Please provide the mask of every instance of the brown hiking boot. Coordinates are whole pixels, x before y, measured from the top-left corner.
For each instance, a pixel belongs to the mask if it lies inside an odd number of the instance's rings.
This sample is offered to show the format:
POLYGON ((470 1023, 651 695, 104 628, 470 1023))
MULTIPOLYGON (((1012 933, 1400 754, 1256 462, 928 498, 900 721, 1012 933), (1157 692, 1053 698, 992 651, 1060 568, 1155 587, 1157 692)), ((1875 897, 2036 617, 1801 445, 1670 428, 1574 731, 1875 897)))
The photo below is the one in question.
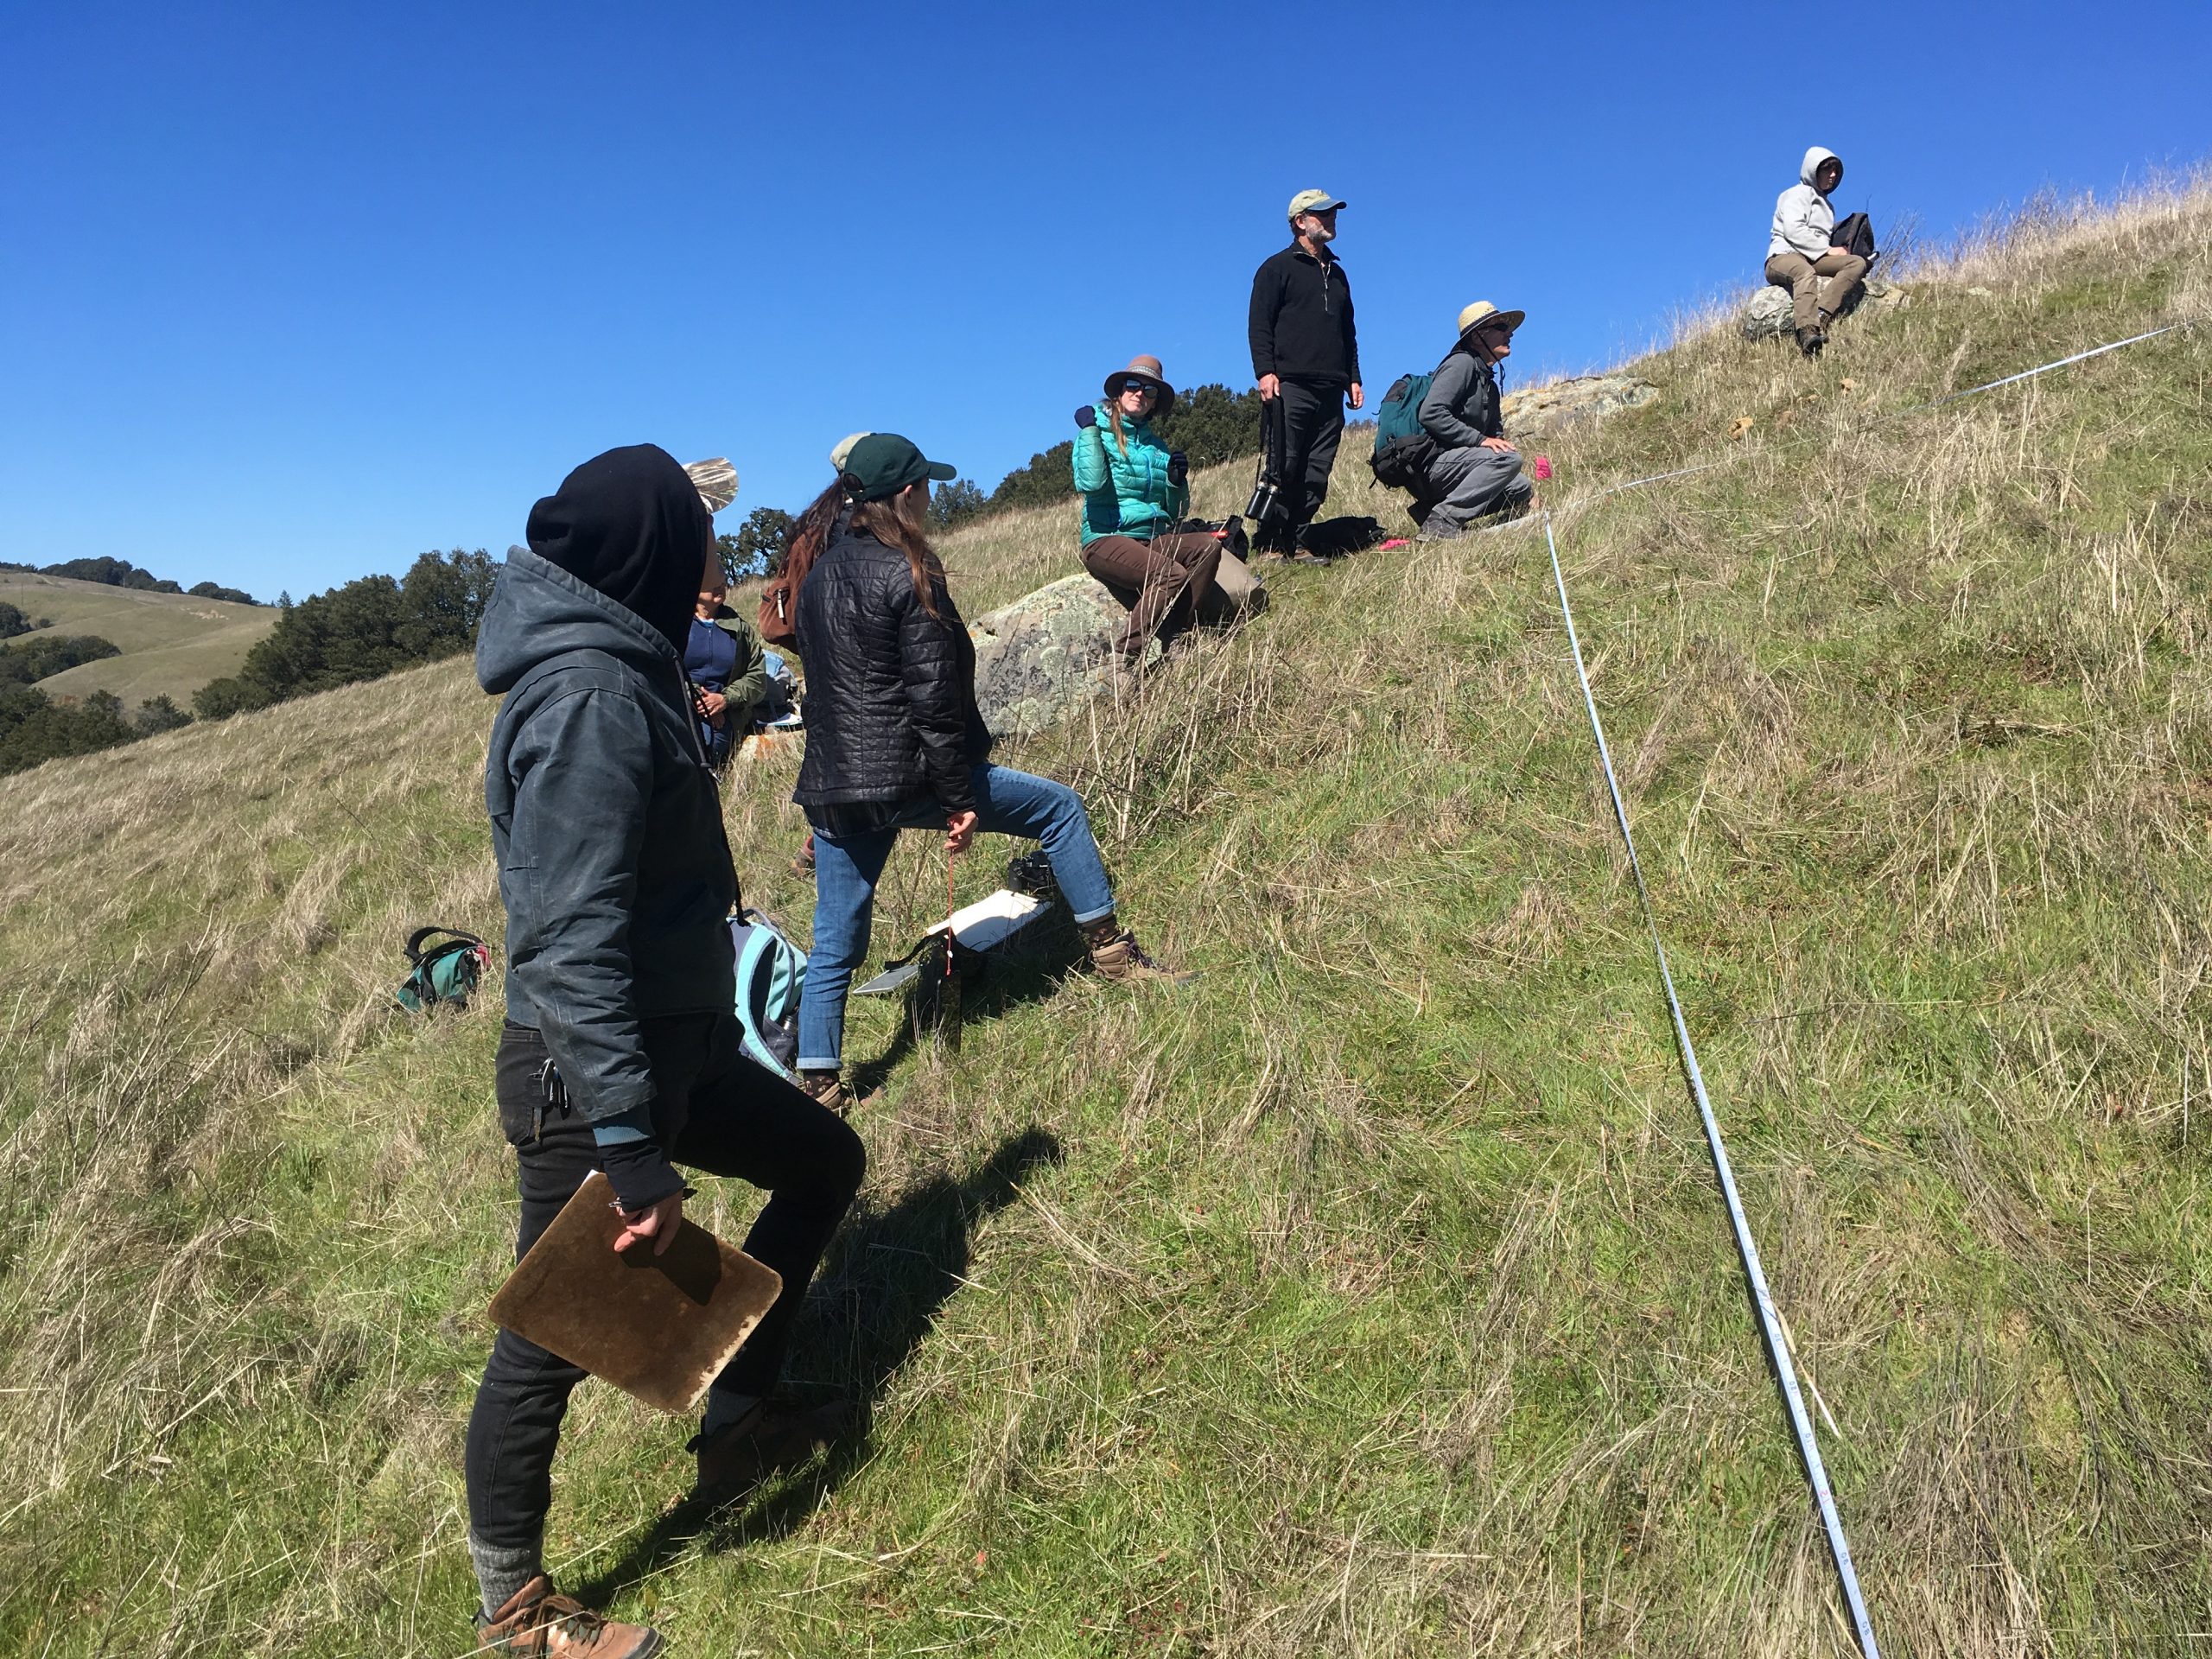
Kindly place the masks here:
POLYGON ((1819 357, 1826 343, 1825 334, 1817 327, 1796 330, 1796 340, 1802 354, 1809 359, 1815 359, 1819 357))
POLYGON ((1184 984, 1197 977, 1194 973, 1173 969, 1155 962, 1144 952, 1133 932, 1116 931, 1103 938, 1087 939, 1090 965, 1101 976, 1114 982, 1151 979, 1184 984))
POLYGON ((843 1085, 840 1074, 834 1071, 804 1071, 799 1073, 800 1086, 816 1103, 834 1111, 842 1117, 848 1114, 853 1103, 852 1096, 843 1085))
POLYGON ((689 1444, 698 1462, 693 1498, 716 1505, 743 1496, 773 1472, 802 1464, 818 1449, 836 1440, 853 1419, 849 1402, 840 1400, 810 1408, 770 1399, 711 1437, 696 1434, 689 1444))
POLYGON ((541 1573, 524 1586, 488 1621, 478 1624, 479 1655, 512 1656, 513 1659, 648 1659, 664 1651, 664 1638, 651 1627, 609 1621, 571 1599, 554 1593, 550 1580, 541 1573))

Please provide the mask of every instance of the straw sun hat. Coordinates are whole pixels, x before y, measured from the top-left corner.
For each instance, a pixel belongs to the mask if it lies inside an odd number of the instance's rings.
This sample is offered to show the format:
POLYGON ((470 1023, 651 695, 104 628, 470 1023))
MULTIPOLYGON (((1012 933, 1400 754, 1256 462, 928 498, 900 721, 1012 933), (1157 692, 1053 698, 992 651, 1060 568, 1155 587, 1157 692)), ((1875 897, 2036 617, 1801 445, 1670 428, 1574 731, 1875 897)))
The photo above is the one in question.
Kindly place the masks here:
POLYGON ((1525 321, 1525 312, 1518 309, 1501 311, 1489 301, 1478 301, 1466 307, 1458 315, 1458 336, 1463 340, 1474 328, 1485 326, 1503 330, 1509 336, 1525 321))

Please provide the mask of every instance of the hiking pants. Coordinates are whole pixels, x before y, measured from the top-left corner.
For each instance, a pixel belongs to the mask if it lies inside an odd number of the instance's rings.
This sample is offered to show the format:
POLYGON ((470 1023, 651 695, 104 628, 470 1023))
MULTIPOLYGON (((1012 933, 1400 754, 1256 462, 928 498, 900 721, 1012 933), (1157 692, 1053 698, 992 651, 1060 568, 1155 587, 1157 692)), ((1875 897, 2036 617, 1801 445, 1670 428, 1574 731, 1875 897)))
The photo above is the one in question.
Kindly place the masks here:
MULTIPOLYGON (((859 1190, 867 1163, 861 1141, 838 1116, 742 1054, 734 1014, 715 1013, 647 1019, 641 1023, 655 1090, 654 1131, 673 1162, 767 1189, 770 1194, 742 1248, 782 1277, 779 1297, 712 1386, 716 1390, 766 1396, 782 1369, 793 1319, 826 1246, 859 1190)), ((505 1329, 498 1332, 467 1427, 465 1459, 471 1535, 493 1549, 536 1549, 551 1501, 550 1467, 569 1399, 585 1371, 505 1329)), ((516 1259, 529 1249, 601 1160, 590 1124, 574 1108, 548 1104, 540 1075, 550 1055, 538 1030, 509 1022, 503 1031, 495 1068, 500 1127, 516 1152, 521 1208, 516 1259)))
POLYGON ((1420 499, 1427 509, 1421 531, 1429 537, 1449 538, 1464 531, 1471 520, 1486 513, 1521 504, 1533 495, 1533 486, 1522 473, 1521 454, 1471 446, 1439 451, 1425 469, 1420 499))
MULTIPOLYGON (((797 1067, 803 1071, 830 1071, 840 1068, 845 1005, 851 976, 868 955, 874 889, 901 827, 944 830, 948 815, 940 802, 927 798, 916 801, 887 828, 837 837, 818 827, 814 831, 817 892, 812 940, 801 992, 797 1067)), ((971 778, 980 830, 1041 841, 1063 896, 1078 925, 1111 915, 1116 902, 1082 803, 1073 789, 1052 780, 987 763, 973 768, 971 778)))
POLYGON ((1131 609, 1117 645, 1123 657, 1134 661, 1141 656, 1152 637, 1172 626, 1185 626, 1205 612, 1223 548, 1211 535, 1170 533, 1147 540, 1122 535, 1101 537, 1081 548, 1084 568, 1131 609))
POLYGON ((1836 249, 1815 262, 1795 251, 1770 256, 1765 266, 1768 283, 1790 289, 1793 296, 1793 323, 1798 331, 1817 328, 1846 308, 1868 269, 1868 261, 1836 249))
POLYGON ((1292 508, 1291 530, 1300 531, 1313 521, 1327 496, 1331 475, 1344 423, 1344 388, 1332 384, 1320 385, 1281 379, 1279 394, 1283 405, 1285 446, 1284 489, 1292 508))

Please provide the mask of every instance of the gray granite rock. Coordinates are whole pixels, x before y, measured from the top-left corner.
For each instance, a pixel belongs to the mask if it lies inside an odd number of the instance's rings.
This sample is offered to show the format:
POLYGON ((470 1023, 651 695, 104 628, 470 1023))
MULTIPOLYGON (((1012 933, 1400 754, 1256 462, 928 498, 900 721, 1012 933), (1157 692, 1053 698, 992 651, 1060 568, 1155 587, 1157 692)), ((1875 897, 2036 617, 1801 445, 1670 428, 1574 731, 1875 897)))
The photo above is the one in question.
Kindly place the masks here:
POLYGON ((1506 395, 1500 408, 1506 429, 1517 435, 1533 435, 1581 418, 1598 418, 1650 402, 1660 394, 1655 384, 1630 373, 1609 373, 1561 380, 1506 395))
MULTIPOLYGON (((1747 342, 1794 335, 1793 298, 1789 289, 1771 284, 1755 290, 1738 319, 1741 335, 1747 342)), ((1908 290, 1871 276, 1864 281, 1858 297, 1840 314, 1847 317, 1859 310, 1901 308, 1909 302, 1908 290)))
POLYGON ((1125 609, 1103 586, 1084 573, 1060 579, 974 620, 969 630, 976 652, 977 703, 991 732, 1000 737, 1026 736, 1044 730, 1108 686, 1113 672, 1114 643, 1128 616, 1125 609))

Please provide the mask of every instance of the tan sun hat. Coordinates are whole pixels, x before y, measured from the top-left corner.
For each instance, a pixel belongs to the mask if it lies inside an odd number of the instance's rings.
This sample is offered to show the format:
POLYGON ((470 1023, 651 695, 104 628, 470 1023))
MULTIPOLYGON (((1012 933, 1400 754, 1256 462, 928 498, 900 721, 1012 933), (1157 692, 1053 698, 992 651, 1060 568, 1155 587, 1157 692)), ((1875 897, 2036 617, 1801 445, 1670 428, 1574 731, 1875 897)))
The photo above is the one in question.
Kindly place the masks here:
POLYGON ((1309 189, 1298 193, 1290 200, 1287 216, 1293 222, 1302 214, 1315 213, 1344 208, 1348 205, 1326 191, 1309 189))
POLYGON ((1150 354, 1141 354, 1132 359, 1127 368, 1107 377, 1104 385, 1104 395, 1109 402, 1118 395, 1122 383, 1131 378, 1141 379, 1152 386, 1158 396, 1149 418, 1159 419, 1173 405, 1176 395, 1174 390, 1163 378, 1161 361, 1150 354))
POLYGON ((1503 330, 1509 336, 1525 321, 1526 312, 1518 309, 1501 311, 1489 301, 1478 301, 1466 307, 1458 315, 1458 336, 1463 340, 1471 330, 1486 324, 1503 330))
POLYGON ((728 506, 739 493, 739 479, 735 469, 726 458, 716 457, 685 464, 685 469, 710 513, 715 513, 728 506))
POLYGON ((834 469, 842 474, 844 470, 853 448, 864 438, 874 435, 873 432, 859 431, 847 435, 831 448, 830 455, 834 469))

